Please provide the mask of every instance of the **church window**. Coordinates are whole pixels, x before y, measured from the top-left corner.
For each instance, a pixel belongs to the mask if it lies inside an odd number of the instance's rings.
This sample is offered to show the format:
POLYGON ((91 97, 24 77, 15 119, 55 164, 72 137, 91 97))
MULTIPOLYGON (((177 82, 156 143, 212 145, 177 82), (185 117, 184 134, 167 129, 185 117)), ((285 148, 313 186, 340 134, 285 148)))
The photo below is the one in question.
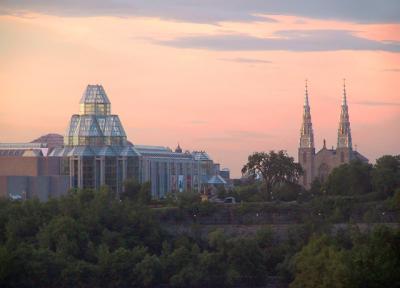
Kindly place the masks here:
POLYGON ((303 163, 306 163, 307 161, 307 153, 305 152, 303 152, 303 163))

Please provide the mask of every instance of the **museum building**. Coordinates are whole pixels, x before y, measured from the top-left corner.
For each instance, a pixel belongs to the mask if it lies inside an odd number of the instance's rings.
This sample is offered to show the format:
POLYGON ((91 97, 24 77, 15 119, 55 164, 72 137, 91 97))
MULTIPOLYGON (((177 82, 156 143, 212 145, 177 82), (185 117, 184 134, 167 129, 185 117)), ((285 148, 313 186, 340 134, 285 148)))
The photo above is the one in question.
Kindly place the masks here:
POLYGON ((29 143, 6 143, 0 144, 0 194, 16 199, 27 199, 39 196, 40 200, 46 200, 50 197, 57 197, 65 193, 72 188, 81 188, 97 189, 105 185, 117 193, 123 192, 124 182, 128 179, 135 179, 142 183, 150 181, 152 197, 156 199, 164 198, 170 192, 194 191, 198 192, 203 191, 216 183, 226 185, 227 181, 219 175, 219 164, 215 164, 205 151, 183 152, 179 144, 175 151, 167 147, 159 146, 135 145, 127 140, 127 136, 118 115, 111 114, 111 103, 102 85, 88 85, 84 92, 80 101, 80 113, 72 115, 62 144, 62 135, 50 134, 41 137, 29 143))

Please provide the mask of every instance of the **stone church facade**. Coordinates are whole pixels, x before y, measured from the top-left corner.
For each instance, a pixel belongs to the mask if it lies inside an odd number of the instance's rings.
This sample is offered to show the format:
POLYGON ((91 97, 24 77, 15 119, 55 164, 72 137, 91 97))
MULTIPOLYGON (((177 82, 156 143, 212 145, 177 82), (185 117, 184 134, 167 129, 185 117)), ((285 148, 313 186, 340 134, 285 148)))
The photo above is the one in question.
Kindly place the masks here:
POLYGON ((351 160, 358 159, 364 162, 368 162, 368 159, 353 149, 348 107, 347 102, 346 87, 344 82, 340 117, 339 124, 336 149, 327 149, 325 139, 322 149, 315 153, 314 136, 312 125, 310 104, 309 106, 308 88, 306 82, 305 93, 305 98, 303 108, 303 120, 300 133, 300 142, 298 152, 298 159, 304 171, 303 175, 300 179, 300 184, 307 188, 307 189, 311 187, 311 183, 316 179, 318 179, 322 182, 326 180, 331 171, 335 168, 345 163, 349 163, 351 160))

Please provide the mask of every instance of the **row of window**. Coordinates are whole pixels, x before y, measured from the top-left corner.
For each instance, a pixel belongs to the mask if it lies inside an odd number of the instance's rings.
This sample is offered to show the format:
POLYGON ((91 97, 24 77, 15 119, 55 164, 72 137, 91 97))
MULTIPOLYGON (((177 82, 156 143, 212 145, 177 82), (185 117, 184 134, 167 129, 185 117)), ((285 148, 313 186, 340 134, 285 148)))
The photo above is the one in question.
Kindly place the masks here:
POLYGON ((69 138, 68 136, 68 141, 67 145, 75 146, 79 145, 86 146, 101 146, 105 145, 118 146, 122 146, 126 144, 127 139, 125 136, 121 137, 111 136, 113 137, 106 137, 78 136, 70 136, 69 138))
POLYGON ((104 170, 102 171, 101 164, 101 160, 94 157, 83 157, 79 159, 64 158, 61 162, 61 170, 64 175, 72 175, 72 186, 76 188, 79 186, 78 182, 81 176, 82 178, 82 188, 97 188, 101 186, 102 173, 104 177, 104 183, 112 189, 112 190, 120 192, 122 191, 123 181, 125 180, 124 173, 125 172, 126 178, 134 178, 139 179, 139 161, 133 157, 129 157, 127 160, 119 159, 115 157, 105 157, 104 164, 104 170), (70 166, 71 162, 74 166, 70 166), (79 170, 82 173, 79 175, 79 170))
POLYGON ((98 103, 95 103, 91 104, 81 104, 80 107, 80 114, 88 114, 93 115, 91 114, 100 115, 109 115, 111 111, 110 104, 98 103))

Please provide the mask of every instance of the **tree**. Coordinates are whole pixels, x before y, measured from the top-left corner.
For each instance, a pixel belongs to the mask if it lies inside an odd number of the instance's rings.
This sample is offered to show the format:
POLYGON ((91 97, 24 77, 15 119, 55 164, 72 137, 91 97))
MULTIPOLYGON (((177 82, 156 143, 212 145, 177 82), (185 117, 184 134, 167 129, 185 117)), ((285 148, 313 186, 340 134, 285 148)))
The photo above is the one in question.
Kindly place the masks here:
POLYGON ((291 283, 290 288, 303 287, 317 288, 324 287, 349 287, 349 273, 348 268, 345 263, 345 255, 344 251, 340 250, 330 243, 329 239, 326 235, 319 237, 313 237, 307 245, 303 247, 301 251, 294 256, 295 277, 294 281, 291 283))
POLYGON ((232 247, 228 251, 228 262, 233 270, 237 272, 240 276, 238 280, 246 286, 255 287, 264 284, 266 281, 266 267, 264 263, 264 254, 258 244, 256 240, 252 239, 239 238, 230 241, 232 247))
POLYGON ((352 196, 364 194, 368 193, 372 191, 371 175, 372 167, 370 164, 364 163, 358 160, 354 160, 347 164, 347 163, 333 169, 328 178, 324 186, 327 194, 334 195, 341 195, 352 196))
POLYGON ((248 157, 248 162, 242 169, 242 174, 247 175, 254 179, 261 178, 265 184, 265 192, 270 199, 272 190, 277 184, 286 183, 296 183, 303 172, 300 164, 294 162, 293 157, 290 157, 285 151, 281 150, 277 152, 271 150, 269 153, 263 152, 256 152, 248 157))
POLYGON ((400 188, 397 188, 395 192, 394 191, 394 195, 387 200, 388 204, 391 209, 400 210, 400 188))
POLYGON ((318 196, 322 194, 323 192, 323 186, 319 178, 317 178, 312 181, 311 186, 309 190, 309 194, 311 194, 311 196, 318 196))
POLYGON ((125 199, 134 200, 138 197, 141 187, 141 184, 135 179, 130 178, 132 179, 127 179, 124 183, 124 192, 121 193, 121 199, 125 199))
POLYGON ((189 211, 193 211, 193 209, 196 209, 201 200, 199 193, 198 193, 191 191, 183 191, 185 192, 181 192, 177 193, 177 203, 179 208, 189 211))
POLYGON ((261 193, 260 189, 261 187, 260 183, 255 182, 247 185, 242 185, 237 187, 235 186, 230 192, 225 194, 225 197, 231 196, 235 198, 237 200, 235 201, 253 202, 257 202, 266 201, 264 193, 261 193))
POLYGON ((161 271, 162 269, 160 261, 157 256, 153 255, 151 255, 151 256, 147 254, 142 261, 137 264, 136 265, 135 269, 138 277, 138 284, 142 287, 153 287, 161 281, 161 271))
POLYGON ((273 190, 272 193, 275 199, 282 201, 294 201, 298 199, 300 195, 301 194, 299 193, 303 191, 303 187, 296 183, 283 183, 279 185, 276 185, 273 190))
POLYGON ((59 216, 52 219, 53 220, 39 232, 37 236, 42 247, 54 252, 59 253, 66 257, 78 257, 84 255, 87 250, 88 239, 88 235, 83 225, 74 219, 68 216, 59 216))
POLYGON ((140 184, 137 180, 133 179, 129 179, 124 182, 124 192, 120 194, 122 199, 127 199, 143 204, 148 204, 151 200, 151 187, 150 182, 147 182, 140 184))
POLYGON ((396 188, 400 188, 400 155, 394 156, 389 155, 385 155, 377 159, 376 163, 372 172, 372 181, 375 191, 381 193, 385 197, 392 196, 396 188))
POLYGON ((352 271, 351 275, 352 287, 399 287, 400 283, 400 248, 400 230, 393 230, 384 226, 377 226, 373 231, 366 235, 360 235, 358 241, 355 242, 349 258, 349 266, 351 267, 352 271))

